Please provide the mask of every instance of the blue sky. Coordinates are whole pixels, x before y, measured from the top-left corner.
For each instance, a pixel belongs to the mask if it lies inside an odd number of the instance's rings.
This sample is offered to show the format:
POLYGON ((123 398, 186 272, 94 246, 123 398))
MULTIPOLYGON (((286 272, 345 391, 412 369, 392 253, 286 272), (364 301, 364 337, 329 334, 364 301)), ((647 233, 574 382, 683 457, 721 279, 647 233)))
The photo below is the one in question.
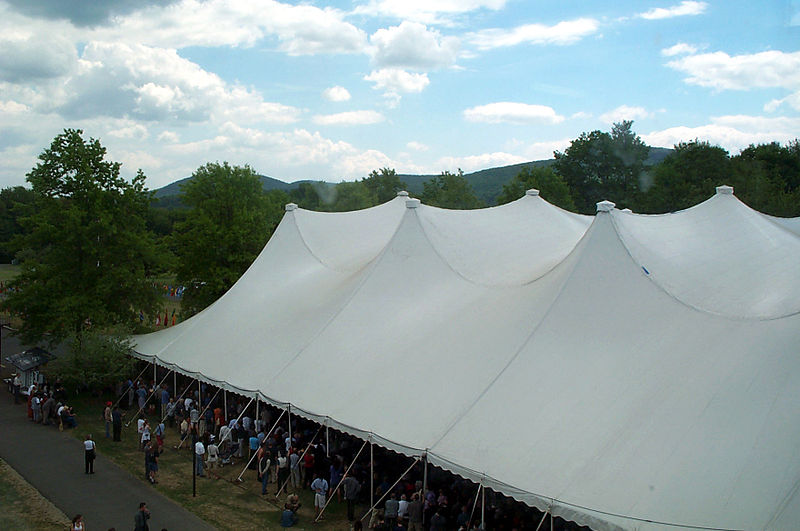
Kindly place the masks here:
POLYGON ((260 173, 290 182, 298 179, 354 180, 384 166, 402 173, 435 173, 462 168, 465 172, 550 157, 586 130, 609 130, 613 122, 632 118, 635 130, 650 145, 667 147, 697 138, 723 146, 733 154, 752 143, 800 138, 800 1, 671 1, 380 0, 283 2, 272 0, 112 0, 104 2, 0 0, 0 187, 23 184, 38 155, 62 129, 72 126, 101 141, 129 178, 141 167, 152 189, 164 186, 211 160, 250 165, 260 173))

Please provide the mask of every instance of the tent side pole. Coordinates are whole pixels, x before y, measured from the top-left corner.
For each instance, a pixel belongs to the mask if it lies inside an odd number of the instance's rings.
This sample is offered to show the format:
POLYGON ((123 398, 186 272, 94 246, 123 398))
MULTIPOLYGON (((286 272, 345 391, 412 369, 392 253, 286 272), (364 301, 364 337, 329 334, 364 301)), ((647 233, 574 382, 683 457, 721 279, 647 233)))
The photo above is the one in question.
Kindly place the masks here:
POLYGON ((173 395, 174 397, 177 392, 177 371, 176 373, 173 369, 173 395))
POLYGON ((550 508, 548 507, 544 513, 536 529, 536 531, 539 531, 543 523, 549 512, 550 508))
MULTIPOLYGON (((132 380, 133 385, 135 385, 135 383, 142 375, 147 369, 148 367, 151 362, 147 362, 147 364, 145 367, 134 380, 132 380)), ((129 391, 125 390, 123 392, 114 404, 114 407, 118 405, 122 399, 122 398, 126 396, 128 392, 129 391)))
POLYGON ((477 503, 483 488, 483 481, 482 479, 480 483, 479 483, 475 498, 468 522, 467 528, 469 529, 472 524, 473 519, 475 511, 477 507, 477 503))
MULTIPOLYGON (((159 386, 154 386, 153 392, 149 395, 145 402, 143 406, 139 408, 134 416, 134 419, 141 412, 150 400, 155 394, 156 390, 163 383, 163 379, 158 385, 159 386)), ((131 423, 133 419, 132 419, 128 421, 128 423, 124 426, 128 427, 131 423)), ((169 373, 167 375, 164 379, 169 375, 169 373)))
MULTIPOLYGON (((198 438, 199 436, 199 420, 211 404, 213 400, 217 396, 221 389, 218 389, 212 399, 199 414, 198 417, 198 438)), ((177 447, 176 449, 180 449, 185 439, 181 441, 181 442, 177 447)))
POLYGON ((369 441, 365 440, 360 449, 346 470, 344 474, 337 485, 327 498, 326 502, 320 512, 316 517, 314 522, 318 522, 328 505, 333 498, 333 494, 335 494, 338 490, 345 478, 347 478, 350 471, 366 446, 369 441))
MULTIPOLYGON (((427 451, 423 453, 423 487, 421 496, 423 505, 424 507, 426 492, 427 494, 427 478, 428 472, 427 467, 428 463, 427 456, 427 451)), ((423 511, 423 530, 425 526, 425 511, 423 511)))
POLYGON ((481 529, 485 529, 485 487, 484 485, 482 490, 481 509, 481 529))
POLYGON ((370 434, 370 506, 373 507, 374 505, 374 452, 374 446, 372 442, 372 434, 370 434))
POLYGON ((326 457, 330 458, 330 451, 329 432, 329 428, 326 422, 326 457))
MULTIPOLYGON (((238 422, 244 414, 246 410, 250 405, 253 402, 254 398, 251 398, 247 405, 245 407, 242 411, 242 413, 237 417, 236 421, 238 422)), ((230 436, 230 432, 229 430, 226 434, 226 439, 230 436)), ((219 445, 222 445, 224 441, 225 440, 221 440, 219 445)))
MULTIPOLYGON (((313 444, 314 441, 319 434, 322 428, 321 424, 317 431, 308 444, 305 449, 299 457, 298 466, 301 466, 301 461, 302 463, 304 457, 313 444)), ((283 484, 275 495, 276 499, 281 493, 291 479, 290 476, 283 484)))
POLYGON ((384 499, 397 485, 412 469, 419 462, 421 458, 417 457, 412 463, 398 478, 392 485, 370 508, 359 520, 363 520, 375 509, 376 505, 380 504, 384 499))
MULTIPOLYGON (((293 446, 292 441, 292 434, 291 413, 291 405, 287 403, 288 421, 288 426, 289 442, 291 448, 293 446)), ((288 459, 288 455, 287 453, 287 457, 288 459)), ((288 448, 287 451, 288 453, 288 448)), ((298 465, 299 467, 299 462, 298 465)), ((290 474, 291 476, 291 471, 290 474)))
POLYGON ((227 398, 227 392, 228 391, 224 390, 224 404, 223 421, 227 424, 228 419, 227 398))
MULTIPOLYGON (((257 428, 260 428, 260 422, 259 409, 260 401, 256 399, 256 412, 255 417, 254 424, 257 428)), ((261 430, 257 429, 256 432, 260 431, 261 430)))
POLYGON ((154 361, 153 366, 153 383, 154 381, 154 384, 157 379, 157 366, 154 361))

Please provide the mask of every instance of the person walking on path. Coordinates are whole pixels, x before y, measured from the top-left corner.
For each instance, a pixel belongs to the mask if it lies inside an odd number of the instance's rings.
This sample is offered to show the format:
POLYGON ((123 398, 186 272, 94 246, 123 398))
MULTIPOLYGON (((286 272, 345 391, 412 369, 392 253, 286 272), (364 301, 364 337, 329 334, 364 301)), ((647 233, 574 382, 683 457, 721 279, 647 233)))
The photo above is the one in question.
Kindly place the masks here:
POLYGON ((85 456, 85 474, 94 474, 93 465, 94 461, 96 457, 96 445, 92 438, 91 434, 88 434, 84 442, 85 456))
POLYGON ((71 524, 70 531, 87 531, 81 514, 77 514, 72 520, 71 524))
POLYGON ((150 518, 150 511, 148 510, 145 502, 141 502, 139 505, 139 509, 136 514, 134 519, 135 521, 135 526, 134 531, 149 531, 148 521, 150 518))

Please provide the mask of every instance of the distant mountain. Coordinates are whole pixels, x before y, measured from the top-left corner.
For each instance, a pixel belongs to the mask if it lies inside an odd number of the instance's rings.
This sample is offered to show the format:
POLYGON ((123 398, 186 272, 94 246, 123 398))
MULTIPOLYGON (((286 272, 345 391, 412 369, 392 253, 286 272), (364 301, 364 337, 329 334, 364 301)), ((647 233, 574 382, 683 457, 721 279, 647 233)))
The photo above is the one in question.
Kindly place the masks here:
MULTIPOLYGON (((494 205, 497 197, 501 193, 503 185, 510 181, 525 167, 545 167, 553 164, 554 159, 548 159, 494 168, 486 169, 464 174, 465 178, 472 187, 477 197, 487 205, 494 205)), ((188 177, 174 182, 155 191, 155 196, 158 200, 158 206, 166 208, 177 208, 182 206, 180 201, 181 185, 192 177, 188 177)), ((397 176, 407 184, 407 191, 413 196, 419 196, 423 191, 423 183, 437 176, 438 174, 423 175, 401 174, 397 176)), ((320 181, 305 180, 289 183, 267 176, 260 176, 264 190, 282 190, 288 192, 296 188, 303 183, 320 181)), ((668 148, 651 147, 649 156, 645 163, 649 166, 658 164, 674 150, 668 148)), ((325 182, 329 186, 335 186, 335 183, 325 182)))

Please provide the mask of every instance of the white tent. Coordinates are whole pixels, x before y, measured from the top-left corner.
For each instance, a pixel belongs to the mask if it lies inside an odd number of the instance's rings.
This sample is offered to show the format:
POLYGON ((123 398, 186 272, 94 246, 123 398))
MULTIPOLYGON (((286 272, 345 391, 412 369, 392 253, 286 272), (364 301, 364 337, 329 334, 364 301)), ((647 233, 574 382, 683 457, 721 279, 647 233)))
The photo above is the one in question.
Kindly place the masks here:
POLYGON ((729 187, 720 187, 713 198, 686 211, 660 216, 631 215, 600 202, 596 217, 574 215, 546 203, 535 191, 508 205, 476 211, 450 211, 426 206, 404 195, 373 209, 346 213, 315 213, 288 205, 286 215, 260 256, 230 291, 205 311, 174 327, 135 338, 137 356, 280 406, 290 404, 294 412, 411 456, 426 452, 428 461, 541 509, 596 529, 795 529, 800 523, 800 244, 797 223, 759 214, 737 200, 729 187))

